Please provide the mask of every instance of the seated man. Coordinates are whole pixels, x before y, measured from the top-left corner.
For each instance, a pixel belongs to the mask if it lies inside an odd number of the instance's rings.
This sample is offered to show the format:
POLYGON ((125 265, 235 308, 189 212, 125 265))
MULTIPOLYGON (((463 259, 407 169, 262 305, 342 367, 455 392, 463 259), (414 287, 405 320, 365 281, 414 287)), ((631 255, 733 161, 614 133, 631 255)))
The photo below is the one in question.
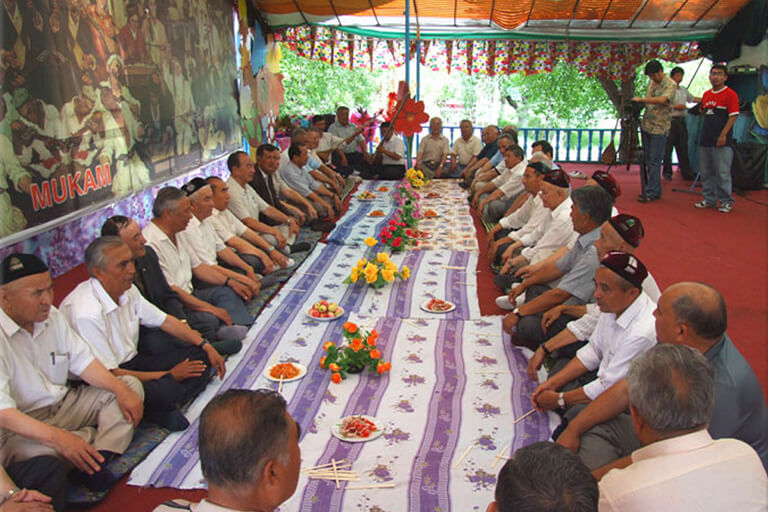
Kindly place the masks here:
MULTIPOLYGON (((685 344, 703 353, 714 370, 714 410, 707 429, 713 438, 733 437, 749 444, 759 454, 764 467, 768 468, 768 411, 761 386, 754 372, 726 334, 727 314, 725 303, 719 292, 704 283, 679 283, 669 287, 659 299, 656 311, 656 334, 658 343, 685 344)), ((619 465, 629 463, 628 455, 641 446, 633 430, 631 417, 625 410, 630 406, 626 379, 622 379, 592 402, 573 419, 556 442, 578 452, 585 464, 593 470, 618 460, 619 465)))
POLYGON ((300 428, 287 411, 285 399, 274 391, 231 389, 212 399, 206 406, 200 418, 198 439, 199 457, 203 476, 208 486, 208 497, 196 505, 184 500, 174 500, 156 507, 154 512, 174 512, 179 510, 216 511, 273 511, 294 494, 297 485, 301 459, 299 446, 300 428))
MULTIPOLYGON (((188 323, 205 338, 211 340, 214 347, 222 354, 228 355, 238 352, 242 346, 240 342, 248 332, 248 326, 233 324, 229 314, 225 309, 197 298, 190 294, 179 289, 175 290, 170 286, 162 271, 157 254, 153 248, 148 246, 137 223, 130 218, 117 215, 110 218, 102 225, 101 236, 119 236, 131 250, 136 271, 134 279, 134 283, 142 295, 150 302, 166 313, 188 323)), ((158 329, 149 329, 142 327, 140 336, 139 351, 149 354, 162 353, 172 348, 187 347, 184 343, 178 345, 176 339, 168 336, 158 329)))
POLYGON ((642 290, 642 284, 648 273, 642 262, 633 255, 617 251, 610 251, 602 258, 600 266, 595 273, 595 298, 601 313, 596 327, 587 344, 577 352, 575 358, 552 367, 550 378, 537 387, 532 396, 532 404, 539 410, 568 409, 565 418, 574 417, 582 407, 573 407, 593 400, 625 375, 633 358, 656 344, 653 312, 657 306, 642 290), (593 380, 591 374, 594 370, 597 376, 593 380))
POLYGON ((348 107, 340 106, 336 112, 335 122, 328 127, 328 133, 344 140, 340 147, 344 154, 344 160, 340 159, 333 162, 347 169, 339 169, 344 175, 356 171, 363 176, 367 175, 368 171, 368 165, 366 161, 369 156, 366 149, 365 140, 362 134, 364 127, 359 127, 349 122, 350 111, 348 107))
POLYGON ((204 389, 210 378, 210 373, 206 371, 209 361, 222 378, 225 372, 225 362, 208 342, 186 324, 163 312, 144 298, 133 284, 135 269, 130 248, 118 237, 108 236, 95 239, 85 251, 85 263, 92 278, 79 284, 62 302, 61 309, 73 327, 84 339, 100 362, 116 376, 128 375, 139 379, 143 383, 145 398, 145 417, 172 431, 183 430, 190 424, 178 408, 195 397, 204 389), (160 329, 165 333, 187 343, 189 347, 170 350, 161 354, 143 354, 138 351, 140 326, 160 329))
MULTIPOLYGON (((572 249, 555 263, 548 264, 538 272, 511 289, 508 298, 508 304, 514 304, 518 296, 525 292, 526 301, 522 306, 514 308, 504 319, 503 324, 506 331, 511 332, 513 327, 517 328, 513 341, 516 345, 525 346, 533 350, 541 343, 563 328, 568 319, 563 319, 562 325, 556 324, 551 325, 546 332, 542 329, 541 318, 546 311, 557 305, 567 303, 585 304, 594 292, 594 273, 599 263, 596 251, 593 245, 599 236, 601 226, 610 216, 612 202, 610 196, 600 187, 586 186, 572 191, 571 198, 573 202, 571 216, 574 229, 579 235, 572 249)), ((550 174, 564 175, 563 170, 554 170, 550 174)))
POLYGON ((464 118, 459 125, 461 136, 455 140, 451 152, 451 161, 450 172, 446 177, 454 178, 459 176, 464 170, 475 155, 479 154, 482 149, 482 143, 480 139, 473 134, 473 126, 470 120, 464 118))
POLYGON ((514 204, 516 199, 523 193, 522 176, 527 163, 524 152, 518 145, 510 145, 504 152, 504 165, 498 168, 501 173, 476 193, 473 204, 482 215, 483 220, 488 223, 496 223, 504 216, 509 208, 514 204))
POLYGON ((285 214, 265 201, 249 184, 253 180, 255 173, 254 163, 250 156, 240 150, 229 155, 227 162, 231 175, 226 182, 229 187, 230 197, 228 208, 241 222, 264 238, 267 242, 281 250, 284 254, 305 251, 310 248, 308 244, 295 242, 299 232, 299 226, 295 219, 285 214), (261 220, 262 214, 274 221, 274 225, 268 225, 261 220))
MULTIPOLYGON (((93 491, 106 490, 117 482, 105 465, 108 461, 125 451, 143 414, 143 390, 139 381, 131 376, 115 377, 96 359, 83 339, 71 328, 63 314, 53 306, 53 283, 47 266, 34 255, 14 253, 6 257, 0 265, 0 465, 6 467, 41 456, 50 455, 63 459, 76 468, 76 478, 93 491), (66 384, 70 374, 80 377, 88 384, 72 388, 66 384)), ((50 490, 49 495, 54 496, 58 491, 50 490)))
POLYGON ((537 442, 519 449, 514 454, 504 465, 498 475, 495 491, 495 501, 488 505, 487 512, 516 512, 522 510, 529 512, 597 512, 599 496, 598 484, 586 466, 574 455, 550 442, 537 442))
POLYGON ((450 147, 448 139, 442 133, 442 120, 438 117, 434 117, 430 120, 428 136, 421 138, 414 166, 415 170, 421 170, 427 179, 433 179, 442 177, 448 155, 450 152, 450 147))
MULTIPOLYGON (((500 260, 504 263, 500 273, 493 281, 504 291, 520 280, 513 275, 516 270, 527 264, 542 261, 562 247, 567 245, 574 240, 576 235, 571 218, 572 203, 567 175, 561 171, 551 171, 543 174, 539 186, 542 206, 550 213, 542 218, 532 218, 519 230, 509 235, 510 243, 500 245, 498 250, 503 250, 500 260)), ((544 168, 541 163, 534 163, 530 166, 539 166, 543 172, 544 168)))
POLYGON ((552 163, 552 169, 560 169, 560 166, 554 162, 553 151, 553 147, 548 141, 544 140, 540 140, 532 143, 531 146, 531 152, 542 152, 552 163))
POLYGON ((320 133, 316 131, 313 127, 309 127, 306 131, 305 141, 307 145, 309 158, 318 164, 317 168, 310 170, 310 175, 325 185, 336 194, 340 195, 345 185, 345 179, 338 173, 324 163, 316 152, 316 149, 319 145, 320 133))
POLYGON ((483 167, 498 151, 498 139, 500 135, 499 127, 493 125, 489 125, 482 130, 481 137, 484 145, 480 152, 471 158, 466 168, 462 172, 460 176, 462 180, 459 185, 465 188, 469 188, 474 178, 476 171, 483 167))
POLYGON ((185 229, 192 216, 190 202, 183 191, 173 187, 165 187, 158 192, 153 207, 153 219, 144 229, 142 233, 147 242, 157 253, 160 266, 166 279, 173 290, 177 292, 188 308, 197 309, 187 296, 191 296, 226 310, 233 324, 250 326, 254 319, 247 311, 244 301, 250 300, 251 292, 245 285, 218 272, 202 262, 194 255, 189 253, 177 239, 177 235, 185 229), (193 275, 199 282, 204 284, 205 288, 193 288, 193 275))
POLYGON ((333 218, 341 209, 341 203, 339 197, 312 177, 304 167, 308 160, 308 149, 306 144, 292 144, 288 150, 290 161, 286 166, 280 169, 280 175, 284 182, 308 201, 318 213, 318 217, 325 219, 333 218))
MULTIPOLYGON (((538 380, 537 372, 546 356, 550 355, 556 361, 563 358, 570 359, 577 349, 585 344, 590 337, 594 331, 600 316, 600 307, 591 301, 585 305, 562 305, 556 306, 545 313, 542 319, 545 329, 564 314, 575 319, 567 323, 565 328, 539 346, 529 361, 527 372, 531 380, 538 380)), ((600 260, 610 251, 621 251, 632 255, 644 236, 643 226, 639 219, 630 215, 620 214, 612 218, 601 227, 600 236, 594 245, 600 260)), ((650 271, 642 284, 643 291, 656 304, 661 293, 650 271)))
MULTIPOLYGON (((473 203, 475 208, 482 198, 482 196, 496 189, 488 186, 489 183, 497 178, 502 174, 508 173, 509 168, 504 165, 504 155, 507 149, 512 146, 517 146, 513 136, 509 134, 502 134, 498 140, 498 150, 481 168, 476 171, 470 189, 473 195, 473 203)), ((501 179, 497 183, 502 183, 501 179)))
POLYGON ((609 173, 601 170, 596 170, 586 182, 585 185, 590 186, 599 186, 606 190, 612 198, 614 203, 611 216, 617 216, 619 213, 615 206, 615 202, 621 194, 621 190, 620 187, 613 176, 609 173))
POLYGON ((380 125, 381 141, 377 147, 373 155, 373 166, 371 172, 374 175, 378 175, 379 179, 386 180, 400 180, 404 178, 406 169, 406 162, 404 157, 406 150, 402 137, 398 136, 394 136, 394 130, 391 130, 391 123, 385 122, 380 125))
POLYGON ((212 189, 203 178, 196 177, 181 188, 189 198, 193 214, 185 229, 177 235, 178 240, 191 255, 214 270, 229 278, 240 282, 249 288, 253 297, 258 293, 261 287, 260 278, 256 273, 264 270, 260 260, 254 260, 255 268, 241 258, 219 239, 211 222, 211 215, 214 207, 212 189))
MULTIPOLYGON (((316 150, 317 155, 320 157, 321 161, 327 165, 333 165, 342 175, 346 175, 353 170, 346 172, 348 163, 346 159, 346 156, 341 148, 345 143, 345 139, 336 136, 326 131, 326 116, 322 115, 314 115, 312 118, 312 125, 319 135, 318 146, 316 150), (335 160, 339 165, 333 164, 335 160)), ((362 128, 359 132, 362 133, 362 128)))
POLYGON ((213 192, 213 198, 214 208, 209 220, 220 240, 237 252, 239 256, 253 266, 255 259, 259 259, 264 269, 262 273, 269 274, 278 268, 289 268, 295 266, 295 261, 287 257, 273 246, 257 233, 249 228, 233 215, 227 208, 230 200, 229 187, 221 178, 213 176, 206 179, 213 192))
POLYGON ((52 511, 61 512, 65 511, 68 487, 67 474, 62 464, 55 456, 41 456, 16 464, 24 469, 24 475, 11 478, 0 465, 0 493, 3 497, 0 501, 0 512, 45 512, 52 511), (49 496, 45 492, 52 492, 56 496, 49 496))
POLYGON ((737 439, 713 439, 707 429, 716 399, 713 369, 701 353, 690 347, 662 344, 637 357, 632 363, 627 376, 633 429, 643 447, 633 451, 630 463, 625 469, 613 469, 603 476, 600 482, 600 511, 634 511, 671 510, 683 512, 746 510, 768 510, 768 478, 755 449, 737 439))

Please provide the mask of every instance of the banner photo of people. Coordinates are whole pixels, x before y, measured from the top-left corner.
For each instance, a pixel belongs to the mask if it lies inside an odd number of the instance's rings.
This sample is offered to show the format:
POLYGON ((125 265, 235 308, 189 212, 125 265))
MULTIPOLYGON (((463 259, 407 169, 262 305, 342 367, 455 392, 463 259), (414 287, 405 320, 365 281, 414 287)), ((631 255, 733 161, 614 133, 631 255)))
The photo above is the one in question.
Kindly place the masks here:
POLYGON ((232 2, 223 0, 0 0, 0 28, 2 40, 0 63, 0 239, 98 203, 106 203, 202 165, 242 146, 236 87, 236 71, 232 2))

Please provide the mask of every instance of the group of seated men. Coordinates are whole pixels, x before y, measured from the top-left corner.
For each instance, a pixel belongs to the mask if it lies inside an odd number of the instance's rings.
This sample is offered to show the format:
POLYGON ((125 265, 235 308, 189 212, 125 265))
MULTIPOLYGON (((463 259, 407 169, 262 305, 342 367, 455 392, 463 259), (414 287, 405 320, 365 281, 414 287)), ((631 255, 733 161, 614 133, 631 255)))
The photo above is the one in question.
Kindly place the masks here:
MULTIPOLYGON (((50 503, 33 502, 42 507, 64 510, 69 476, 93 490, 105 490, 117 481, 105 465, 125 451, 142 416, 174 432, 190 426, 180 407, 195 398, 215 375, 223 377, 226 371, 225 357, 239 351, 253 319, 246 306, 276 270, 296 265, 290 254, 310 249, 309 243, 296 241, 301 228, 329 231, 342 206, 339 195, 346 181, 329 168, 319 170, 320 177, 304 169, 308 151, 306 142, 297 141, 284 153, 289 163, 282 166, 279 148, 266 144, 258 148, 256 164, 245 152, 237 151, 226 160, 231 174, 226 181, 216 176, 192 179, 181 188, 165 187, 155 195, 151 220, 142 230, 136 220, 118 215, 105 220, 99 236, 85 250, 84 259, 90 278, 77 286, 56 308, 53 304, 53 283, 46 264, 35 255, 16 253, 5 258, 0 269, 0 459, 3 469, 0 490, 12 491, 15 485, 36 490, 50 497, 50 503)), ((16 501, 27 495, 16 493, 16 501)))

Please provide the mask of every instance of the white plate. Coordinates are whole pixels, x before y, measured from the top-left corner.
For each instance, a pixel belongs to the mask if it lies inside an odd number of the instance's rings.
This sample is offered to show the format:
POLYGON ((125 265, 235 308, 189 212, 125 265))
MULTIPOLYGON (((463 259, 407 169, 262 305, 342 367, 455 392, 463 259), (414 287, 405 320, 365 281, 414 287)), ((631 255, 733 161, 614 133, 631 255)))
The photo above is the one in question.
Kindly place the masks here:
POLYGON ((373 417, 365 415, 353 415, 341 419, 335 424, 331 428, 332 435, 343 441, 354 443, 358 443, 370 441, 376 439, 384 433, 383 424, 379 422, 373 417), (367 438, 347 438, 341 434, 340 429, 344 421, 354 416, 358 416, 374 423, 377 428, 378 429, 367 438))
POLYGON ((432 309, 427 308, 427 304, 433 299, 429 299, 420 304, 421 309, 425 311, 430 313, 441 314, 450 312, 456 309, 456 305, 452 303, 449 301, 444 301, 446 302, 450 304, 451 304, 451 308, 446 310, 440 311, 430 310, 432 309))
POLYGON ((420 230, 419 235, 414 239, 419 240, 428 240, 432 238, 433 238, 433 234, 431 232, 421 231, 420 230))
POLYGON ((322 322, 329 322, 335 320, 339 318, 343 315, 344 311, 343 307, 337 306, 337 310, 338 314, 333 317, 321 318, 323 317, 315 317, 310 314, 311 308, 305 312, 306 316, 314 320, 322 322))
MULTIPOLYGON (((283 379, 282 382, 285 383, 290 382, 301 379, 305 376, 307 372, 307 367, 299 363, 291 363, 299 370, 299 374, 295 377, 288 379, 283 379)), ((275 365, 281 363, 277 363, 265 369, 264 375, 268 380, 276 382, 280 382, 280 378, 275 378, 270 375, 270 371, 275 365)))
POLYGON ((373 201, 377 198, 376 197, 370 198, 362 198, 358 196, 354 196, 360 201, 373 201))

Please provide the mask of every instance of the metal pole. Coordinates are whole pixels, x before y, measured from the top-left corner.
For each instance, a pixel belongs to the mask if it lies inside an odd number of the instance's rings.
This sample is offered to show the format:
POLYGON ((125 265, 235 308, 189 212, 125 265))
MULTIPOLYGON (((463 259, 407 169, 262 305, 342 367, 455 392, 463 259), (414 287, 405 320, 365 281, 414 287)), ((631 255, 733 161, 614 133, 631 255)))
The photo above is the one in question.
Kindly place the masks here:
MULTIPOLYGON (((405 81, 410 87, 410 0, 405 0, 405 75, 405 81)), ((407 167, 411 168, 411 150, 408 139, 403 134, 403 138, 406 146, 407 163, 407 167)))
POLYGON ((416 95, 415 99, 416 101, 420 100, 420 72, 421 68, 420 55, 420 39, 417 39, 416 44, 416 95))

